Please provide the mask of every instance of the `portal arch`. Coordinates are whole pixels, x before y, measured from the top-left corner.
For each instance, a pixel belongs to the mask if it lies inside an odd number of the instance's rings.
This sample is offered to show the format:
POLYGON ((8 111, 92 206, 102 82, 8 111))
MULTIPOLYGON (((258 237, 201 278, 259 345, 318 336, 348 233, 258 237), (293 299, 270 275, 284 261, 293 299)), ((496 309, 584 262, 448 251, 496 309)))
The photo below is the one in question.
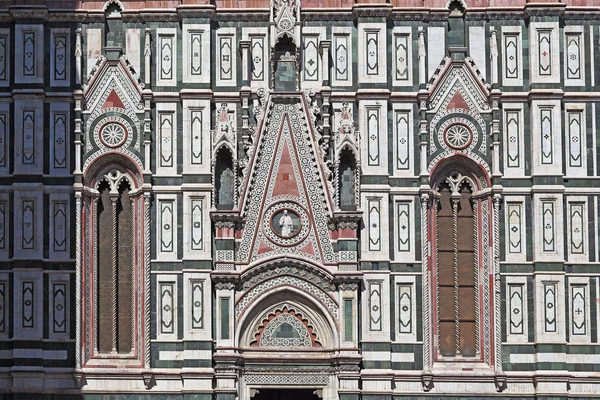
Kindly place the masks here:
POLYGON ((254 300, 246 309, 237 327, 235 336, 238 347, 246 350, 259 351, 271 350, 277 347, 298 350, 330 350, 338 347, 339 339, 337 333, 337 324, 335 318, 321 302, 291 284, 286 284, 273 288, 265 292, 254 300), (310 335, 311 344, 274 346, 261 341, 264 331, 274 319, 283 314, 288 314, 304 324, 310 335))

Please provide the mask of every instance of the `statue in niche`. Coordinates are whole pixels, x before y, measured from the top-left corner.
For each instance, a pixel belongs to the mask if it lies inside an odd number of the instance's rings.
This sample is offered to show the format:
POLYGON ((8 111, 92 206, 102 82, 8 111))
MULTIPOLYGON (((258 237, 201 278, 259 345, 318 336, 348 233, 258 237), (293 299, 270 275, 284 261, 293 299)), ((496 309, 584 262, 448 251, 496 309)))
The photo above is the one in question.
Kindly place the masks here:
POLYGON ((280 236, 284 238, 288 238, 294 236, 299 230, 300 225, 300 221, 298 215, 294 212, 287 209, 283 209, 273 215, 272 220, 272 229, 280 236))
POLYGON ((342 210, 349 210, 354 209, 355 205, 354 182, 354 172, 351 166, 347 165, 345 169, 342 170, 341 174, 340 197, 340 206, 342 210))
POLYGON ((219 196, 218 201, 218 205, 233 205, 234 200, 233 197, 233 192, 234 178, 233 171, 230 167, 226 167, 222 172, 220 176, 220 185, 218 195, 219 196))
POLYGON ((287 210, 284 210, 282 216, 280 217, 279 224, 281 228, 281 235, 286 237, 291 235, 294 228, 294 225, 291 216, 289 215, 287 210))

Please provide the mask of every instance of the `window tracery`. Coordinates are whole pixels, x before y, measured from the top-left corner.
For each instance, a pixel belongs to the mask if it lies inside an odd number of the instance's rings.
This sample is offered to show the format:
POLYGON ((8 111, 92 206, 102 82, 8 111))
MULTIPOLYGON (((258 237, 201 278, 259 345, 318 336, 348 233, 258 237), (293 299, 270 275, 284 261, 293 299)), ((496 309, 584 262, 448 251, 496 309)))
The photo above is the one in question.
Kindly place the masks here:
POLYGON ((491 207, 491 193, 489 189, 489 180, 482 169, 471 160, 461 156, 455 156, 441 162, 432 174, 432 201, 429 213, 431 232, 430 244, 432 249, 431 256, 433 315, 434 360, 438 362, 451 361, 467 361, 484 362, 491 365, 491 312, 493 302, 489 279, 491 274, 490 255, 491 244, 489 230, 492 226, 491 207))

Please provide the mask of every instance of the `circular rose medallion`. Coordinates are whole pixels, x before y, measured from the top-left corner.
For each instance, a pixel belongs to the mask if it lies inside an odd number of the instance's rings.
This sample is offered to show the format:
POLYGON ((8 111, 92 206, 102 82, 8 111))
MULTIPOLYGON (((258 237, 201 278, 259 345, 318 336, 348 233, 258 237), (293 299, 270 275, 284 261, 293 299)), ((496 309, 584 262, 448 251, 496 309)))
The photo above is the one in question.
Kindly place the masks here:
POLYGON ((113 122, 110 122, 103 126, 100 133, 100 138, 103 144, 108 147, 115 148, 121 146, 126 141, 127 137, 127 133, 125 128, 121 124, 113 122))
POLYGON ((444 135, 444 139, 447 145, 451 148, 457 150, 461 150, 467 148, 471 143, 473 138, 471 130, 467 126, 460 124, 455 124, 450 126, 445 130, 444 135))
POLYGON ((295 202, 286 201, 277 203, 269 207, 264 214, 263 223, 263 231, 269 240, 279 245, 286 246, 292 246, 302 241, 307 235, 309 231, 309 221, 308 214, 304 208, 295 202))

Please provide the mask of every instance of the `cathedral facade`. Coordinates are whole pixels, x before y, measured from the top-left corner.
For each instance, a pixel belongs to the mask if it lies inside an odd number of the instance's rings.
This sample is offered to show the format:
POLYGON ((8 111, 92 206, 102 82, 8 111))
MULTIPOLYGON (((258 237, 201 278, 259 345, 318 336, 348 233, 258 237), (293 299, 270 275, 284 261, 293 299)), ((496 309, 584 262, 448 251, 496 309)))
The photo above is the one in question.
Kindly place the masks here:
POLYGON ((0 399, 46 399, 363 400, 446 398, 591 398, 600 393, 600 226, 599 123, 600 5, 594 0, 111 0, 0 0, 0 399))

